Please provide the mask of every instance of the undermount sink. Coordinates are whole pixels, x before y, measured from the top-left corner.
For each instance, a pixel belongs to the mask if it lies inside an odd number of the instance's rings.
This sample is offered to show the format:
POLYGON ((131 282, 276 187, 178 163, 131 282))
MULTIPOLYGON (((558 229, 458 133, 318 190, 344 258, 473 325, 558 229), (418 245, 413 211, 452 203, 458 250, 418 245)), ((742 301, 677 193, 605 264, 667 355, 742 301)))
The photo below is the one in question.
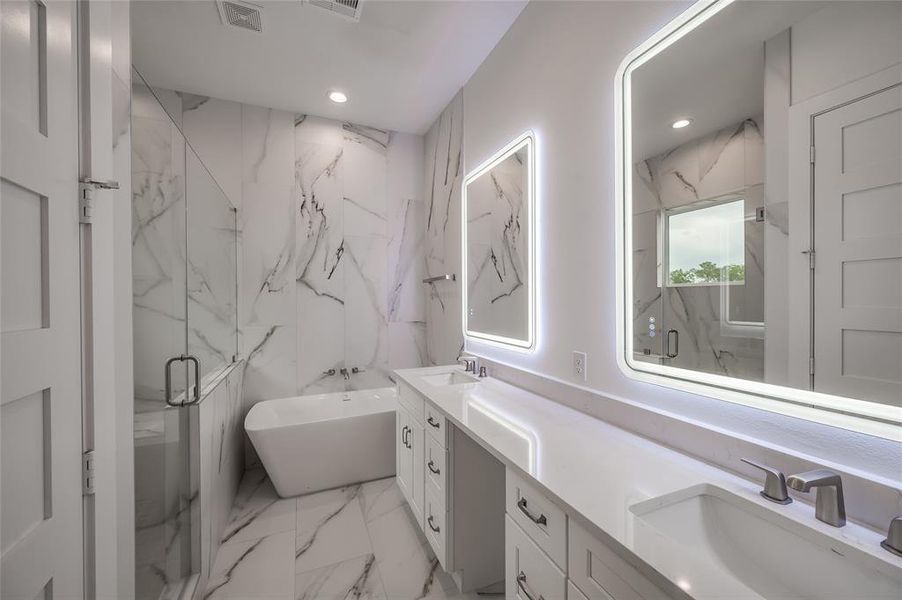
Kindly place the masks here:
POLYGON ((633 535, 636 548, 655 557, 655 562, 675 577, 675 581, 689 593, 700 592, 693 580, 706 579, 708 591, 730 591, 732 597, 778 599, 822 599, 897 600, 902 597, 902 572, 853 546, 778 513, 779 508, 771 509, 714 485, 702 484, 632 505, 629 510, 635 515, 633 535), (722 580, 714 583, 712 571, 722 575, 722 580), (692 577, 702 573, 705 577, 692 577))
POLYGON ((460 371, 455 370, 436 374, 422 376, 422 380, 430 385, 438 387, 464 384, 471 383, 477 383, 479 379, 460 371))

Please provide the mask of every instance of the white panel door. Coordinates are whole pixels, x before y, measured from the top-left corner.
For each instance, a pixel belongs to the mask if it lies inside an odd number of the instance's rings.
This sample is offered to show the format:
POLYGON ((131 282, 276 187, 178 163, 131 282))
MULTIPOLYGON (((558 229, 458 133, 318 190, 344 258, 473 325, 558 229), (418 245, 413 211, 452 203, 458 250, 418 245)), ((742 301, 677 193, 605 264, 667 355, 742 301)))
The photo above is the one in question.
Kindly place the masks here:
POLYGON ((0 363, 0 541, 3 547, 0 568, 0 596, 5 600, 83 597, 80 345, 76 68, 75 41, 75 1, 4 0, 0 5, 0 95, 2 135, 0 169, 0 363))
POLYGON ((814 389, 819 391, 902 406, 902 84, 835 109, 815 117, 814 246, 816 250, 814 312, 814 389))

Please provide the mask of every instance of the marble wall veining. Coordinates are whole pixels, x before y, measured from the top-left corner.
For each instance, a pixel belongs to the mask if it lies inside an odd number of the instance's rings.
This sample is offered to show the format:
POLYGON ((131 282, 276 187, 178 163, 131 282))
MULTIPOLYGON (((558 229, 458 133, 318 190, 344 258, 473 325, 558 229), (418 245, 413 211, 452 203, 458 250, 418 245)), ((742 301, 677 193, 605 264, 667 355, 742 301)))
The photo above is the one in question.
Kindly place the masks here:
POLYGON ((459 277, 456 282, 444 281, 428 284, 426 304, 428 363, 434 365, 454 363, 463 350, 462 318, 460 269, 461 261, 461 190, 463 178, 463 93, 459 92, 445 109, 426 135, 425 142, 426 235, 425 246, 426 277, 453 274, 459 277))
POLYGON ((426 365, 426 310, 423 283, 426 210, 423 198, 423 138, 350 123, 182 93, 182 128, 187 138, 227 193, 237 193, 239 240, 239 313, 241 354, 246 360, 245 387, 246 409, 257 401, 279 397, 386 386, 391 369, 426 365), (340 375, 343 368, 350 372, 347 380, 340 375))
POLYGON ((762 118, 756 117, 722 129, 661 154, 636 163, 634 173, 633 236, 633 267, 634 289, 633 306, 634 348, 637 353, 649 348, 651 357, 636 355, 641 360, 664 361, 675 366, 760 381, 764 379, 764 328, 752 336, 728 327, 723 307, 728 301, 731 321, 764 322, 764 224, 755 221, 755 209, 764 206, 764 146, 762 118), (663 211, 736 193, 744 198, 745 284, 727 286, 730 295, 722 299, 723 285, 681 286, 661 286, 659 282, 662 254, 659 249, 663 211), (663 358, 665 331, 671 328, 678 329, 680 336, 678 357, 671 359, 663 358), (650 316, 656 318, 656 335, 651 338, 648 325, 650 316))

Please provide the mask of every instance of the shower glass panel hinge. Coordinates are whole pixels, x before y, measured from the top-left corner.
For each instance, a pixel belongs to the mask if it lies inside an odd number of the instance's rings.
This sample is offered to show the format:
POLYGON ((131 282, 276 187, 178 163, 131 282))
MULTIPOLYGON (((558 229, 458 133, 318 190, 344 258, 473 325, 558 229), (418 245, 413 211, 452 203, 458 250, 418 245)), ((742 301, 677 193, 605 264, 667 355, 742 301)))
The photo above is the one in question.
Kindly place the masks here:
POLYGON ((815 373, 815 358, 810 356, 809 361, 809 375, 814 375, 815 373))
POLYGON ((82 491, 83 495, 94 495, 95 491, 95 460, 94 451, 90 450, 82 454, 82 491))
POLYGON ((815 164, 816 154, 815 146, 811 144, 809 151, 809 156, 810 164, 815 164))

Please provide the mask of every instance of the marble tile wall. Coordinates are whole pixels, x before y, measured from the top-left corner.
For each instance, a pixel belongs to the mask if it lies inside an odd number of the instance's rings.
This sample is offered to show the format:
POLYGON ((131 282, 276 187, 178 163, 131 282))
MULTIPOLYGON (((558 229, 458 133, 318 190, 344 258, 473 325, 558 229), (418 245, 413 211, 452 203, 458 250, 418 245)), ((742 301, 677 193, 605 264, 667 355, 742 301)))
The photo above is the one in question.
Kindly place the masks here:
POLYGON ((721 286, 661 287, 658 283, 661 255, 659 250, 662 211, 737 192, 744 194, 746 215, 745 234, 745 286, 730 286, 733 321, 741 313, 750 321, 764 321, 764 224, 754 222, 754 208, 764 205, 764 159, 763 118, 756 117, 723 129, 636 164, 634 172, 633 261, 634 293, 634 348, 638 351, 648 347, 656 361, 663 360, 674 366, 756 380, 764 380, 764 337, 730 334, 721 325, 721 286), (663 359, 665 335, 650 336, 648 329, 649 317, 656 318, 657 334, 673 327, 680 332, 679 355, 674 359, 663 359))
POLYGON ((423 138, 359 125, 181 93, 183 129, 189 141, 229 196, 237 194, 239 241, 239 317, 242 355, 247 361, 245 384, 246 409, 257 401, 279 397, 390 385, 390 369, 426 365, 426 312, 423 283, 426 209, 423 199, 423 138), (356 369, 345 381, 339 371, 356 369))
POLYGON ((460 241, 461 237, 461 189, 463 178, 463 95, 460 91, 425 135, 425 209, 426 213, 425 242, 425 277, 454 273, 458 278, 457 282, 443 281, 428 285, 426 303, 427 363, 433 365, 453 363, 463 350, 462 318, 460 269, 461 259, 460 241))

